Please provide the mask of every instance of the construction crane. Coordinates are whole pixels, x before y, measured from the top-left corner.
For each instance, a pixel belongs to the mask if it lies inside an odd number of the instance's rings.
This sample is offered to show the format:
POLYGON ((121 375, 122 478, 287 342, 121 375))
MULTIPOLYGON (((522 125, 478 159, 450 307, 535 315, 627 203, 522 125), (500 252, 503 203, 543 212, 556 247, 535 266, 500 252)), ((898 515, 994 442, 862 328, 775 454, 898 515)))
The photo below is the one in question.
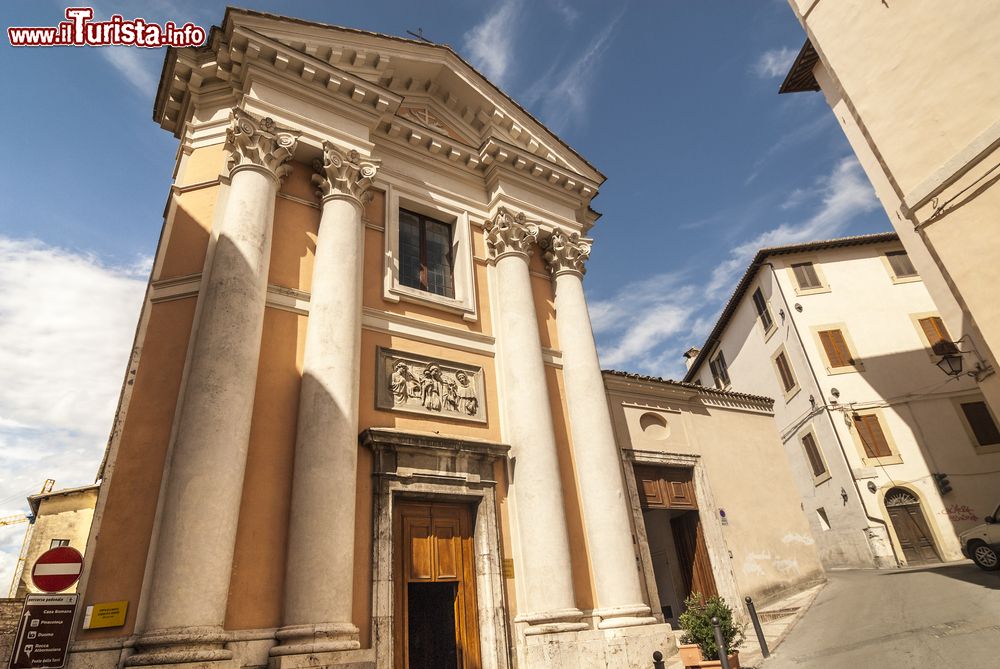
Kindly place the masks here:
MULTIPOLYGON (((8 596, 12 599, 16 597, 24 567, 26 562, 31 537, 34 527, 34 518, 24 514, 9 516, 0 519, 0 526, 11 525, 17 524, 23 522, 29 523, 25 533, 8 596)), ((52 491, 55 483, 54 479, 47 479, 43 485, 39 494, 44 494, 52 491)))

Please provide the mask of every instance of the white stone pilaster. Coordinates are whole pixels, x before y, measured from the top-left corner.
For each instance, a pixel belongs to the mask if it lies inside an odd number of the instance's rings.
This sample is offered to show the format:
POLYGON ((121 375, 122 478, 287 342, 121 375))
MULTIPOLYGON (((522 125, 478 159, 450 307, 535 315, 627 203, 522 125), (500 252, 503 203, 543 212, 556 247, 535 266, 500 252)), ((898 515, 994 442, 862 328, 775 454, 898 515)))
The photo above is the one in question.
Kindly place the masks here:
POLYGON ((577 478, 581 491, 583 516, 595 586, 596 606, 594 613, 600 616, 599 628, 606 628, 655 623, 648 606, 644 604, 639 572, 631 530, 630 511, 621 470, 621 464, 582 283, 585 261, 590 257, 590 241, 557 229, 543 241, 544 258, 555 282, 555 309, 577 478))
POLYGON ((167 470, 145 622, 136 644, 138 652, 127 660, 128 665, 174 664, 232 660, 232 652, 223 647, 227 637, 223 632, 259 360, 276 194, 296 145, 298 134, 276 128, 270 118, 259 119, 235 108, 233 125, 226 134, 231 183, 210 266, 206 268, 200 300, 200 321, 194 334, 183 403, 167 470))
POLYGON ((538 227, 525 220, 523 214, 515 215, 502 208, 486 225, 487 245, 496 266, 498 335, 502 343, 502 358, 499 362, 503 381, 503 403, 513 468, 511 490, 517 522, 518 559, 514 562, 518 582, 518 615, 515 622, 528 623, 527 635, 580 630, 587 627, 575 605, 569 544, 555 435, 528 266, 528 260, 538 235, 538 227))
POLYGON ((358 630, 352 621, 355 519, 364 235, 361 201, 377 170, 379 161, 364 159, 355 151, 346 152, 328 142, 313 179, 323 203, 315 256, 299 406, 285 590, 284 626, 276 633, 280 643, 270 653, 278 657, 359 649, 358 630))

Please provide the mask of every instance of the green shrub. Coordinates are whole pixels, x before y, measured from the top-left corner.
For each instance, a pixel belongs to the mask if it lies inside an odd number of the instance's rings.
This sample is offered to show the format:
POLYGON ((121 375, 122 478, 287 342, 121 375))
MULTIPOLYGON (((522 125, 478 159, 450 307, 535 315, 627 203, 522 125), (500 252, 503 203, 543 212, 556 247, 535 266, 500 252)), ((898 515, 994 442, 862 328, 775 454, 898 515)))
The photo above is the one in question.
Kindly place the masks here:
POLYGON ((734 622, 732 608, 718 595, 706 599, 698 593, 692 593, 685 601, 686 611, 680 615, 678 621, 684 633, 681 639, 681 643, 696 643, 707 661, 720 659, 714 636, 712 617, 718 618, 724 642, 729 652, 733 652, 742 646, 744 639, 745 625, 739 625, 734 622))

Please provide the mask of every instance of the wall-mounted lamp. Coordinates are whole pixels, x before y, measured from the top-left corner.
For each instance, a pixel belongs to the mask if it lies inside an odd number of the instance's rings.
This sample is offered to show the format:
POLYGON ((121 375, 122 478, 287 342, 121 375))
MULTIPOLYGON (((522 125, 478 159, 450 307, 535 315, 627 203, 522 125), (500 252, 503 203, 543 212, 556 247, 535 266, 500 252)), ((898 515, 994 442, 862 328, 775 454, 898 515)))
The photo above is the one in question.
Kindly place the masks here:
POLYGON ((868 489, 870 493, 874 494, 877 490, 877 486, 876 485, 873 481, 869 480, 867 484, 867 489, 868 489))
POLYGON ((796 311, 800 313, 803 311, 803 307, 800 303, 796 303, 793 305, 796 311))
POLYGON ((972 377, 978 382, 987 377, 995 371, 992 367, 979 353, 969 335, 965 335, 956 341, 941 340, 932 346, 932 351, 937 355, 942 355, 941 359, 934 364, 950 377, 958 377, 964 373, 972 377), (964 355, 973 354, 976 359, 975 365, 971 371, 964 372, 964 355), (962 350, 960 344, 965 343, 969 350, 962 350))
POLYGON ((832 388, 830 392, 831 395, 830 404, 837 404, 840 396, 840 391, 836 388, 832 388))
POLYGON ((842 487, 840 491, 841 497, 845 506, 847 505, 849 498, 847 491, 842 487))

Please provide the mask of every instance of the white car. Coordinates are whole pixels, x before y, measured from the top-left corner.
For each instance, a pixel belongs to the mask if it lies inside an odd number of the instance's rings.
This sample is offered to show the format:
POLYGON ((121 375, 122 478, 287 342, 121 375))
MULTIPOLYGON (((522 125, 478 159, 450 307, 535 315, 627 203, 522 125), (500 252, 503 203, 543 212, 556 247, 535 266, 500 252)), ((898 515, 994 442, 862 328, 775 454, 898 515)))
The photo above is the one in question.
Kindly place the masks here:
POLYGON ((992 571, 1000 569, 1000 523, 997 518, 1000 514, 1000 506, 998 506, 992 515, 986 516, 983 524, 974 527, 961 533, 959 537, 962 553, 967 557, 971 559, 983 570, 992 571))

